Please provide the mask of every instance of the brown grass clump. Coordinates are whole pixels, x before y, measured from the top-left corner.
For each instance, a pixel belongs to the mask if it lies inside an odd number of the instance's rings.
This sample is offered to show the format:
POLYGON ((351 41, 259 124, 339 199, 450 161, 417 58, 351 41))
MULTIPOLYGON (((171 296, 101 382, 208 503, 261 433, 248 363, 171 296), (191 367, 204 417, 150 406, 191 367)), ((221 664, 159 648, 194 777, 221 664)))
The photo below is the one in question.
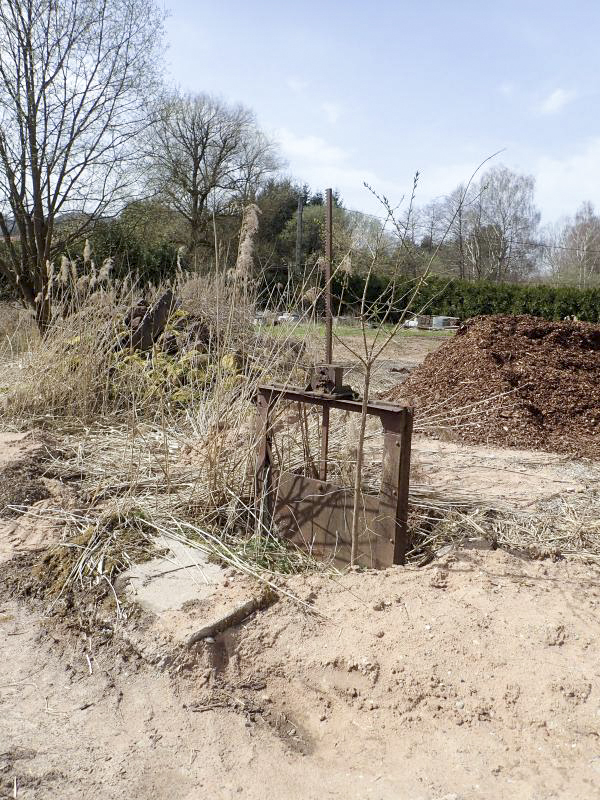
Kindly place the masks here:
MULTIPOLYGON (((145 351, 128 349, 125 320, 139 298, 126 286, 105 287, 84 298, 79 307, 70 306, 68 315, 56 314, 44 339, 33 343, 31 352, 23 360, 18 381, 9 388, 3 424, 27 428, 33 424, 54 430, 61 442, 60 452, 49 453, 45 465, 56 479, 66 481, 77 490, 80 512, 43 510, 65 526, 65 540, 36 567, 37 583, 47 574, 49 586, 38 590, 53 597, 77 585, 91 587, 90 577, 110 587, 126 561, 111 569, 114 554, 121 552, 139 560, 136 541, 145 552, 153 538, 178 535, 222 560, 267 576, 278 571, 297 571, 309 560, 257 526, 251 502, 256 441, 254 396, 258 382, 277 381, 303 383, 305 376, 305 343, 292 331, 258 329, 253 325, 254 307, 243 291, 223 281, 181 277, 171 289, 181 303, 174 307, 163 334, 145 351), (137 508, 151 527, 107 526, 106 513, 124 505, 137 508), (100 572, 89 557, 105 550, 100 572), (92 539, 84 541, 90 527, 95 531, 92 539)), ((157 286, 148 296, 149 303, 167 289, 157 286)))
POLYGON ((17 357, 28 350, 32 342, 38 338, 37 330, 31 313, 14 303, 0 302, 0 355, 5 361, 17 357))
MULTIPOLYGON (((67 422, 84 423, 107 417, 126 421, 157 420, 202 408, 209 397, 224 396, 230 402, 239 394, 249 399, 258 380, 289 377, 302 361, 303 348, 286 337, 270 337, 256 332, 252 325, 253 307, 222 281, 181 278, 173 288, 173 295, 182 299, 181 307, 174 306, 165 330, 151 348, 142 352, 128 348, 126 322, 128 311, 137 303, 130 285, 116 285, 87 295, 79 307, 73 307, 71 298, 68 315, 56 311, 45 337, 34 342, 12 386, 5 387, 5 419, 30 425, 33 420, 45 426, 67 422)), ((163 293, 165 287, 155 287, 150 299, 163 293)))
POLYGON ((74 513, 62 515, 59 510, 54 514, 58 518, 63 517, 65 526, 62 540, 33 559, 30 569, 30 578, 21 582, 20 591, 55 605, 62 600, 62 607, 72 605, 74 595, 92 591, 99 588, 110 604, 120 612, 120 603, 114 588, 115 579, 135 563, 139 564, 155 556, 157 549, 144 512, 134 506, 121 505, 108 508, 98 515, 89 517, 74 513))

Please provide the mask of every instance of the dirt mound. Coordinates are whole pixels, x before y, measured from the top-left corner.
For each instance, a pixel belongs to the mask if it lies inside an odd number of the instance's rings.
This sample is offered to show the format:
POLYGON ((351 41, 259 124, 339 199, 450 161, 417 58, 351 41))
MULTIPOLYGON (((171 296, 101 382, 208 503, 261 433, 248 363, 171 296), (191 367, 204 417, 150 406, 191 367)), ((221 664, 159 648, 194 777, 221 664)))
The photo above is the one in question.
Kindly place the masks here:
POLYGON ((29 506, 36 502, 50 497, 50 492, 39 476, 40 471, 38 466, 32 460, 23 460, 5 467, 0 474, 0 516, 5 517, 19 516, 21 510, 14 510, 14 506, 29 506))
POLYGON ((430 355, 408 380, 388 393, 387 399, 410 399, 415 405, 418 425, 426 429, 450 427, 463 441, 544 450, 598 458, 600 454, 600 326, 576 322, 552 322, 530 316, 489 316, 473 318, 461 327, 454 338, 430 355))
MULTIPOLYGON (((0 797, 24 798, 163 800, 231 799, 334 800, 566 800, 598 798, 600 790, 598 643, 600 588, 598 568, 573 561, 529 561, 497 551, 454 551, 423 570, 396 568, 380 572, 353 572, 330 579, 319 575, 290 577, 286 587, 309 605, 311 614, 287 597, 231 629, 180 652, 161 639, 157 653, 177 657, 170 663, 150 663, 119 637, 120 626, 87 625, 78 631, 73 618, 42 616, 7 598, 0 575, 0 637, 3 659, 0 705, 0 797)), ((142 615, 127 619, 127 635, 135 632, 150 649, 154 618, 142 615)), ((213 597, 214 603, 239 602, 241 577, 231 576, 213 597)), ((212 607, 200 600, 192 609, 198 624, 212 607)))

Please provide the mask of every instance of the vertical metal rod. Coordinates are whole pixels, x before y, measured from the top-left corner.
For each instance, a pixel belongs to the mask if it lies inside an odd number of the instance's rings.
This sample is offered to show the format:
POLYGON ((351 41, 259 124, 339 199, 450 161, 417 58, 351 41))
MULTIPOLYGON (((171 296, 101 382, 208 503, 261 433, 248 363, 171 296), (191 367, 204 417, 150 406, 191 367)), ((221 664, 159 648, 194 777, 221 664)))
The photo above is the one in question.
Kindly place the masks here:
POLYGON ((321 447, 321 454, 319 474, 320 480, 325 481, 327 478, 329 426, 330 408, 324 405, 322 413, 321 447))
POLYGON ((272 483, 272 434, 270 426, 270 414, 272 406, 272 399, 259 390, 257 399, 258 417, 257 446, 255 499, 256 505, 256 519, 268 529, 271 523, 273 510, 272 483))
POLYGON ((401 437, 399 467, 397 490, 397 500, 393 564, 404 564, 406 552, 408 548, 408 519, 409 483, 412 439, 413 413, 412 409, 405 409, 403 416, 403 423, 401 437))
MULTIPOLYGON (((332 342, 332 320, 331 297, 331 278, 333 254, 332 233, 332 191, 330 187, 326 191, 325 226, 325 363, 329 364, 333 361, 332 342)), ((330 411, 328 406, 324 406, 322 417, 321 451, 320 472, 320 479, 324 481, 327 477, 328 446, 329 434, 329 423, 330 411)))

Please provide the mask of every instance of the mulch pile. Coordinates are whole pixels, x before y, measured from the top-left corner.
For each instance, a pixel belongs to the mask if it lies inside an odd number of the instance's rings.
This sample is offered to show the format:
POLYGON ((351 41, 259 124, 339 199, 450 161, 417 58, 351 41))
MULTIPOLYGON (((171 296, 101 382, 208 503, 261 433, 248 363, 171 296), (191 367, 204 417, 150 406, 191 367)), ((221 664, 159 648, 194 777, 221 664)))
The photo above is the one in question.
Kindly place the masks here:
POLYGON ((387 393, 386 398, 392 400, 409 399, 415 406, 418 429, 450 427, 465 442, 534 449, 600 458, 600 326, 581 322, 552 322, 530 316, 487 316, 470 319, 460 328, 454 338, 426 358, 423 364, 404 383, 387 393))

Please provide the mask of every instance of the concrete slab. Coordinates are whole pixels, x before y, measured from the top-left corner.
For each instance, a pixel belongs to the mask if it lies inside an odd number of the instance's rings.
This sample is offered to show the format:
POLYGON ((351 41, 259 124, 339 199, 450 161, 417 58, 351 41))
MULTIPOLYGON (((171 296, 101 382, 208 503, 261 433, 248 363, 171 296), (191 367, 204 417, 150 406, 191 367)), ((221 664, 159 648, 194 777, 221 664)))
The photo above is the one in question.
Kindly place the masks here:
POLYGON ((139 565, 120 575, 115 588, 120 596, 139 605, 144 613, 122 628, 129 641, 148 662, 165 666, 171 663, 173 654, 186 645, 190 638, 208 624, 233 611, 253 596, 254 582, 242 576, 231 579, 231 571, 209 561, 203 553, 187 545, 171 541, 162 537, 157 540, 158 547, 165 549, 165 554, 139 565))
POLYGON ((125 593, 128 599, 136 601, 142 609, 158 615, 168 611, 174 611, 182 608, 186 603, 202 601, 212 596, 224 582, 225 576, 223 568, 216 564, 210 562, 205 554, 184 544, 160 538, 157 544, 167 550, 168 554, 138 565, 120 576, 121 586, 126 585, 125 593))

